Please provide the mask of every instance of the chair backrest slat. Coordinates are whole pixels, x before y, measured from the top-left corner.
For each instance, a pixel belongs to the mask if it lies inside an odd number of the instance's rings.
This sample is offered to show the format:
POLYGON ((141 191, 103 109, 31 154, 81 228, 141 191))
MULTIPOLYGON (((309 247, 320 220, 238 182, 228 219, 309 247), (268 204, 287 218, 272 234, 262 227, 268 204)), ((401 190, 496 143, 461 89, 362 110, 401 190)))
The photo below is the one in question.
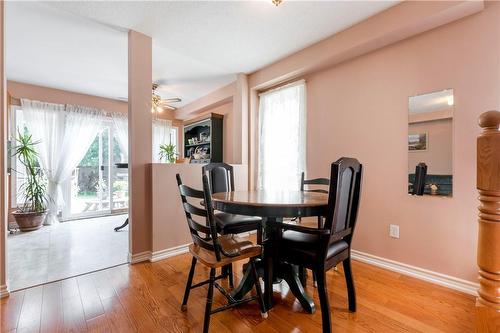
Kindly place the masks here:
POLYGON ((210 189, 207 176, 203 174, 203 192, 182 184, 181 176, 177 173, 176 177, 180 193, 182 204, 193 242, 195 244, 209 251, 213 251, 217 260, 221 261, 221 249, 218 237, 217 230, 213 216, 213 210, 210 189), (188 202, 187 198, 204 199, 204 208, 197 207, 188 202), (203 217, 205 224, 205 226, 193 219, 193 216, 203 217), (201 236, 200 233, 204 234, 205 238, 201 236))
POLYGON ((205 226, 197 222, 191 218, 188 218, 188 225, 190 229, 192 229, 198 233, 199 232, 200 232, 206 235, 210 235, 211 231, 209 227, 207 226, 205 226))
POLYGON ((306 173, 302 172, 301 177, 301 191, 311 192, 322 193, 328 193, 328 189, 312 188, 310 189, 305 187, 305 185, 318 185, 329 186, 330 182, 330 180, 326 178, 323 178, 305 179, 305 174, 306 173))
POLYGON ((207 250, 211 251, 215 251, 214 243, 213 242, 211 238, 203 238, 201 237, 197 234, 192 234, 193 243, 207 250))
POLYGON ((356 223, 361 189, 362 175, 362 165, 356 159, 343 157, 331 165, 331 176, 329 194, 328 209, 325 221, 325 228, 331 230, 331 239, 333 242, 340 233, 348 243, 351 244, 352 235, 356 223))
POLYGON ((183 202, 184 210, 188 213, 204 217, 207 217, 207 211, 203 209, 197 207, 187 202, 185 202, 184 204, 183 202))
POLYGON ((229 192, 234 191, 234 177, 233 166, 225 163, 211 163, 202 167, 202 174, 208 176, 211 190, 212 193, 229 192))
POLYGON ((311 192, 320 193, 328 194, 328 190, 318 189, 307 189, 303 191, 307 192, 311 192))
POLYGON ((204 197, 204 192, 199 190, 194 189, 188 186, 180 184, 179 187, 181 195, 185 196, 186 197, 190 197, 194 198, 203 199, 204 197))

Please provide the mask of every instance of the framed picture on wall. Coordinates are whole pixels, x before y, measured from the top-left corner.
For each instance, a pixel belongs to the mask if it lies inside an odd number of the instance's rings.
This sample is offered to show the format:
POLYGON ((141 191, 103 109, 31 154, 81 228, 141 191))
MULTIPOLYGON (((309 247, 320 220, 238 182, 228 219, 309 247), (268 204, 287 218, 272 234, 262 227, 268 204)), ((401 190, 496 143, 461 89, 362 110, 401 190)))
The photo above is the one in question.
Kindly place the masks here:
POLYGON ((428 135, 425 131, 424 133, 410 134, 408 136, 408 151, 412 152, 421 151, 426 151, 428 148, 428 135))

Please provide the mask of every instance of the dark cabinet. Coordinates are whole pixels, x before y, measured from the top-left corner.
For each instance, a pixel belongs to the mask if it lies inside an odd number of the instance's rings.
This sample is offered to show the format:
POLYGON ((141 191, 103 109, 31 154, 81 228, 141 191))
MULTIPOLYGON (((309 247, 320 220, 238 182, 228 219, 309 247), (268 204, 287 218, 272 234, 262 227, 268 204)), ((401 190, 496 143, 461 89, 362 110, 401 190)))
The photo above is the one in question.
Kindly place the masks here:
POLYGON ((190 124, 184 125, 184 158, 191 158, 191 163, 215 163, 223 161, 223 115, 216 114, 212 113, 208 118, 200 120, 190 124))

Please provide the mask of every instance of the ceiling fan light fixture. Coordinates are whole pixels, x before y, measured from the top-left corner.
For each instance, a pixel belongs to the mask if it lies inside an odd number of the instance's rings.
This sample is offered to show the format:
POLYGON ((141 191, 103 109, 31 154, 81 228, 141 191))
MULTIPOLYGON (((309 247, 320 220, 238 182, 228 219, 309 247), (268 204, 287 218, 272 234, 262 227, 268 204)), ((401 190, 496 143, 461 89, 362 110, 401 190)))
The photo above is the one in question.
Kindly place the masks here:
POLYGON ((271 0, 272 4, 274 4, 276 7, 280 5, 283 1, 284 0, 271 0))
POLYGON ((156 113, 161 113, 166 109, 172 110, 174 111, 178 109, 166 103, 172 103, 181 102, 181 99, 177 97, 165 99, 162 99, 161 96, 156 93, 157 87, 158 89, 158 84, 154 83, 152 85, 152 106, 151 111, 153 114, 156 113))

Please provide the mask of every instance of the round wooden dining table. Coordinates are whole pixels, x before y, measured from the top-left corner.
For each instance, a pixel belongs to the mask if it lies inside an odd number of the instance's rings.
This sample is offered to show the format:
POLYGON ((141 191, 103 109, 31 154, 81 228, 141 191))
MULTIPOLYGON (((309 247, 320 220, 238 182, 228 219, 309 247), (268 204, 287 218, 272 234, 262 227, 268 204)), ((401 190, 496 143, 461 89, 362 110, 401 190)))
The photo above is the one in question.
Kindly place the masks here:
MULTIPOLYGON (((277 248, 276 236, 280 230, 277 222, 281 222, 285 218, 316 216, 325 216, 328 202, 328 195, 323 193, 300 191, 241 191, 216 193, 212 195, 214 209, 227 213, 262 217, 263 237, 263 256, 257 263, 259 275, 263 277, 265 286, 264 291, 264 296, 267 308, 272 308, 273 284, 285 279, 293 294, 298 299, 305 311, 313 314, 315 310, 314 302, 306 293, 298 275, 298 267, 280 261, 276 254, 281 249, 277 248)), ((252 288, 254 284, 253 277, 248 266, 238 287, 232 293, 233 298, 242 299, 252 288)))

